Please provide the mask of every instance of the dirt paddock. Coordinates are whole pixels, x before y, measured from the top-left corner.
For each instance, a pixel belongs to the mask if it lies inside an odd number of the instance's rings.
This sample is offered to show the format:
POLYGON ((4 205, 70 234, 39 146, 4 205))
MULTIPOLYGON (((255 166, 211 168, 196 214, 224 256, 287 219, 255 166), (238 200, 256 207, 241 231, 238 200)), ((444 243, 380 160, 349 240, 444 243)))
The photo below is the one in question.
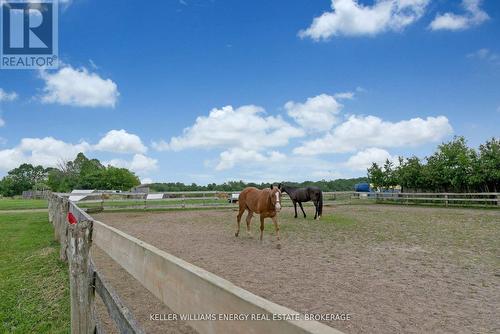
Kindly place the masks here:
MULTIPOLYGON (((329 325, 347 333, 500 333, 500 249, 500 210, 430 208, 383 205, 344 205, 335 207, 326 207, 321 221, 314 221, 311 217, 294 219, 292 209, 286 208, 280 215, 282 248, 277 250, 271 220, 267 221, 263 244, 258 241, 258 216, 254 217, 252 224, 253 238, 246 235, 244 220, 239 238, 234 237, 236 212, 231 210, 105 213, 92 215, 97 219, 224 278, 260 296, 303 313, 349 313, 352 319, 346 321, 324 321, 329 325)), ((93 249, 95 262, 146 330, 151 333, 192 333, 192 328, 180 322, 150 320, 150 313, 172 313, 120 267, 98 249, 93 249)), ((105 326, 109 327, 109 319, 104 319, 105 326)), ((105 312, 101 304, 100 314, 105 312)))

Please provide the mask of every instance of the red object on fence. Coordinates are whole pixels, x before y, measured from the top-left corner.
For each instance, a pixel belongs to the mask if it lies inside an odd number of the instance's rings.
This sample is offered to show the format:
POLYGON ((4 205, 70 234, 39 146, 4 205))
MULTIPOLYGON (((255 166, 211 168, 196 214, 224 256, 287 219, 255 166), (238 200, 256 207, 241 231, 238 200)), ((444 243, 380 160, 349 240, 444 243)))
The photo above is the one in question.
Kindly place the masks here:
POLYGON ((71 224, 77 224, 77 220, 75 216, 70 212, 68 212, 67 219, 70 225, 71 224))

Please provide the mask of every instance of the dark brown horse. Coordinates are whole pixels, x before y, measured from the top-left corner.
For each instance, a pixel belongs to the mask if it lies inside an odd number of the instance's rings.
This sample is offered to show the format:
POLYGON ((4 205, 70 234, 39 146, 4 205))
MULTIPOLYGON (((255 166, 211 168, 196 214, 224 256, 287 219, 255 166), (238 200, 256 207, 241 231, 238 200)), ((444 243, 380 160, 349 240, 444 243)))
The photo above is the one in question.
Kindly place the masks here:
POLYGON ((295 212, 295 218, 297 218, 297 202, 299 205, 303 213, 305 219, 306 218, 306 214, 301 203, 304 202, 313 201, 315 208, 315 214, 314 219, 320 219, 322 214, 323 204, 323 197, 321 189, 317 187, 310 187, 300 188, 283 185, 280 184, 279 188, 283 192, 287 193, 292 201, 294 206, 295 212))
POLYGON ((241 218, 245 210, 249 211, 246 218, 247 232, 251 236, 250 225, 254 212, 260 215, 260 242, 263 238, 264 222, 264 218, 272 218, 275 228, 278 243, 277 247, 281 248, 280 242, 279 227, 277 216, 278 213, 281 209, 281 192, 279 188, 271 185, 271 188, 260 190, 253 187, 247 187, 239 194, 239 212, 237 216, 237 230, 234 236, 238 237, 240 230, 240 224, 241 218))

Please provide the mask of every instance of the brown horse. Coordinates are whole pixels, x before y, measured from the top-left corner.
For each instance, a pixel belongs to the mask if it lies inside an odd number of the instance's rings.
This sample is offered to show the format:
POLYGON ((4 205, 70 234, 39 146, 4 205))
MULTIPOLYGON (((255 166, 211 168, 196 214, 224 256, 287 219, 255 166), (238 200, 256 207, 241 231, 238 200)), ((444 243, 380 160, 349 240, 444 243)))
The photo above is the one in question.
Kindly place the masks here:
POLYGON ((277 214, 281 209, 281 192, 279 188, 271 185, 271 188, 267 188, 262 190, 252 187, 247 187, 240 193, 238 201, 239 201, 239 212, 237 216, 237 230, 234 236, 238 237, 240 230, 240 224, 241 218, 245 210, 249 210, 246 218, 247 232, 251 236, 250 227, 250 223, 254 212, 260 215, 260 242, 263 238, 264 222, 264 218, 272 218, 275 228, 278 243, 277 247, 281 249, 279 230, 279 226, 277 218, 277 214))

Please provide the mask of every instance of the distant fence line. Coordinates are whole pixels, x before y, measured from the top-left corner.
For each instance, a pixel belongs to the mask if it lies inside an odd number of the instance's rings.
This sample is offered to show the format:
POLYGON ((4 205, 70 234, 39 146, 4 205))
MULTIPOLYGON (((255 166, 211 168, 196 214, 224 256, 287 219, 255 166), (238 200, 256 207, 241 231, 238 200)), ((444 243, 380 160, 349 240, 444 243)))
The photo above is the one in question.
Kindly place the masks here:
POLYGON ((373 196, 377 202, 385 203, 414 204, 437 204, 447 206, 475 206, 500 207, 500 193, 382 193, 379 192, 374 195, 365 195, 369 197, 373 196))
POLYGON ((27 191, 23 191, 22 194, 22 198, 25 199, 48 199, 49 196, 52 192, 49 190, 40 190, 42 191, 36 190, 31 190, 27 191))
MULTIPOLYGON (((95 266, 91 257, 90 249, 93 243, 106 253, 140 283, 174 312, 184 314, 255 314, 267 316, 272 319, 273 315, 297 315, 297 312, 269 301, 253 294, 203 269, 193 265, 123 232, 94 219, 66 197, 53 193, 49 198, 49 219, 54 227, 55 239, 61 243, 60 259, 69 262, 71 310, 71 332, 75 334, 102 333, 99 317, 95 310, 95 293, 100 296, 120 333, 145 333, 132 314, 95 266)), ((198 333, 242 333, 341 334, 341 332, 324 324, 314 321, 284 319, 272 321, 255 321, 251 320, 235 321, 187 321, 198 333)))
MULTIPOLYGON (((201 191, 185 191, 183 192, 167 192, 154 194, 122 192, 118 193, 101 193, 81 194, 87 196, 78 202, 80 207, 91 210, 149 209, 202 208, 236 208, 235 204, 230 202, 231 194, 239 192, 201 191)), ((500 207, 500 193, 421 193, 363 192, 343 191, 341 192, 324 192, 324 205, 367 203, 396 203, 408 205, 415 204, 451 206, 467 206, 500 207)), ((293 206, 287 194, 283 194, 283 206, 293 206)), ((77 193, 66 194, 60 193, 61 197, 78 196, 77 193)))

